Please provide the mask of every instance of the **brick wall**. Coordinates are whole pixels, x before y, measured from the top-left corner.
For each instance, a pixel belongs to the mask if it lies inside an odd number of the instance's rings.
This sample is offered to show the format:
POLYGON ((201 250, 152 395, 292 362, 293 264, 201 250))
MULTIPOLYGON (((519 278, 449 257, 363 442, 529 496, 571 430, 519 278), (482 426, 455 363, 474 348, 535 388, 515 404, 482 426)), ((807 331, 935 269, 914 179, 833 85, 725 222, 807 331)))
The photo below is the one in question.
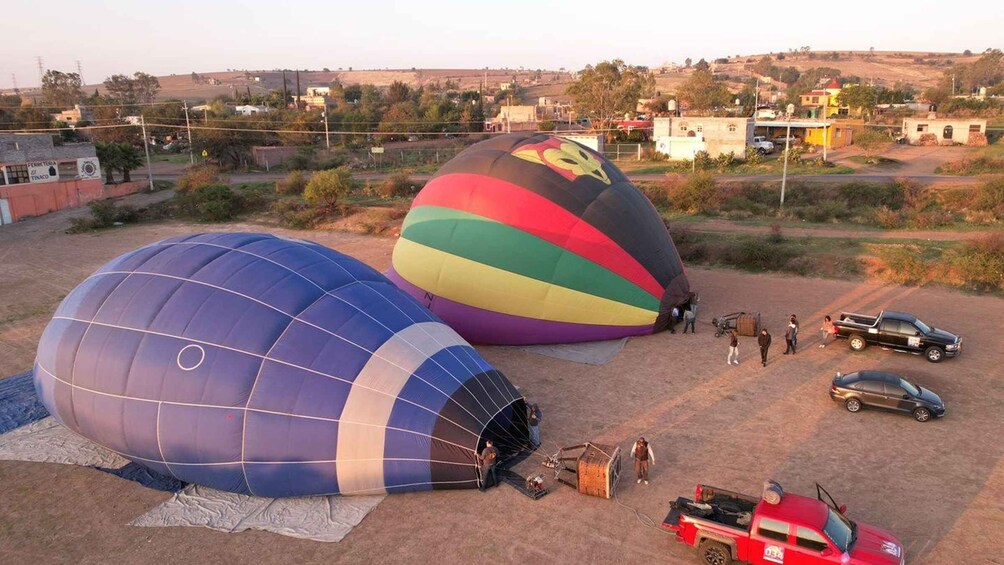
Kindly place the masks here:
POLYGON ((11 212, 12 220, 16 221, 29 217, 38 216, 62 209, 83 206, 94 200, 122 196, 142 191, 148 186, 148 181, 136 181, 111 185, 103 185, 101 179, 89 179, 87 180, 74 180, 51 183, 9 185, 0 187, 0 198, 7 199, 11 212))

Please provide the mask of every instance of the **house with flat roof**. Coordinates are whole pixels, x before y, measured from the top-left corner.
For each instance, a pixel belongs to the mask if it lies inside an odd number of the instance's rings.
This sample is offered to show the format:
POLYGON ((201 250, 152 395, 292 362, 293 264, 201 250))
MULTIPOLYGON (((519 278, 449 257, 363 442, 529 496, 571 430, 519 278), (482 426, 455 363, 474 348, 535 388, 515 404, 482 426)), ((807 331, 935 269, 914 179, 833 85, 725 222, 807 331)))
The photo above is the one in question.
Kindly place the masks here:
POLYGON ((916 145, 928 144, 933 145, 978 144, 985 144, 987 120, 975 118, 938 118, 933 114, 927 118, 904 118, 902 128, 902 132, 909 144, 916 145), (979 134, 984 137, 970 139, 973 134, 979 134))
POLYGON ((713 158, 723 154, 733 153, 737 159, 744 159, 747 146, 751 144, 754 130, 752 117, 711 117, 683 116, 681 117, 658 117, 653 120, 653 138, 655 142, 655 150, 666 155, 671 159, 693 159, 698 152, 705 151, 713 158))

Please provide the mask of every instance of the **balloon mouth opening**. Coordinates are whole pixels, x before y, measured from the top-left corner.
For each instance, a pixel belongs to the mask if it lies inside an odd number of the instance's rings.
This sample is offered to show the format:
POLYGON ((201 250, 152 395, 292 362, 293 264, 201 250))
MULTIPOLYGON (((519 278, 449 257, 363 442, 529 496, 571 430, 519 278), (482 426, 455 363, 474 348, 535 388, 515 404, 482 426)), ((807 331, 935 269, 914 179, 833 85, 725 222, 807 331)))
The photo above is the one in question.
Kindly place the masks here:
POLYGON ((478 453, 486 446, 487 441, 491 441, 499 453, 499 461, 504 464, 532 452, 536 448, 530 443, 527 410, 527 406, 524 398, 518 398, 501 409, 483 429, 478 440, 478 453))

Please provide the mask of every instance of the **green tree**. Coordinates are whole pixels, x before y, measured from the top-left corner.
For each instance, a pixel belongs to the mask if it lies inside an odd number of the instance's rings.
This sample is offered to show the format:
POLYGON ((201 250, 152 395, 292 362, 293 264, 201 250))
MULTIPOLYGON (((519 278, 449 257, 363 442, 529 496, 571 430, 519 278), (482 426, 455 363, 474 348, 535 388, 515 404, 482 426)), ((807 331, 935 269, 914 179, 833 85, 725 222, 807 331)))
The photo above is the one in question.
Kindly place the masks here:
POLYGON ((107 78, 103 83, 110 99, 122 104, 152 103, 160 89, 159 80, 154 76, 141 72, 135 72, 132 78, 119 74, 107 78))
MULTIPOLYGON (((417 124, 418 119, 417 110, 414 104, 410 102, 400 102, 393 105, 384 115, 377 129, 382 132, 390 132, 413 131, 417 124)), ((403 136, 389 136, 388 140, 398 139, 403 136)))
POLYGON ((50 106, 69 107, 80 102, 84 96, 81 89, 82 85, 79 73, 65 73, 51 69, 43 75, 41 88, 43 104, 50 106))
POLYGON ((858 115, 870 115, 876 106, 878 98, 878 94, 875 88, 867 85, 850 85, 842 88, 837 97, 838 104, 847 106, 858 115))
POLYGON ((754 66, 753 71, 762 76, 767 76, 771 73, 771 69, 773 65, 773 61, 770 56, 765 55, 760 58, 754 66))
POLYGON ((692 59, 688 57, 688 58, 685 59, 685 66, 686 68, 690 68, 692 64, 692 59))
POLYGON ((708 111, 729 105, 732 97, 730 92, 724 84, 715 80, 713 76, 707 71, 695 71, 680 87, 677 92, 679 98, 686 102, 691 111, 708 111))
POLYGON ((139 168, 143 164, 143 160, 141 150, 135 146, 127 143, 118 143, 116 149, 118 153, 117 158, 117 168, 123 173, 123 182, 131 182, 131 171, 139 168))
POLYGON ((342 200, 351 194, 356 187, 357 183, 353 178, 350 170, 346 167, 338 167, 338 168, 315 172, 308 183, 304 191, 304 198, 308 203, 329 209, 334 208, 342 200))
POLYGON ((393 81, 388 87, 386 100, 388 104, 392 105, 408 101, 412 93, 412 91, 409 86, 401 81, 393 81))
POLYGON ((106 173, 106 177, 105 184, 114 184, 115 181, 113 177, 114 171, 120 167, 121 157, 121 144, 98 142, 95 146, 97 156, 101 165, 104 169, 106 173))
POLYGON ((694 66, 695 71, 710 71, 710 64, 702 57, 694 66))
POLYGON ((621 59, 610 61, 603 61, 595 66, 589 65, 581 72, 578 80, 568 87, 567 93, 573 97, 576 110, 580 116, 589 116, 595 123, 604 124, 619 114, 634 112, 639 98, 651 96, 654 91, 654 79, 650 74, 641 72, 637 67, 627 65, 621 59))

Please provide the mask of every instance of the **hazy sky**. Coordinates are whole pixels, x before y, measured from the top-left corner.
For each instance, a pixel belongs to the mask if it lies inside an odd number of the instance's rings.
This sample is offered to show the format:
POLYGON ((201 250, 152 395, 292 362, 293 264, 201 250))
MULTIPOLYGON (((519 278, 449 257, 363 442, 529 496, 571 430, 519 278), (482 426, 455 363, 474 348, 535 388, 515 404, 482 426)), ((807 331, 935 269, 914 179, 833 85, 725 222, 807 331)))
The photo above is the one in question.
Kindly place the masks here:
POLYGON ((620 58, 631 64, 656 65, 662 62, 777 51, 809 44, 814 50, 885 50, 957 52, 1003 46, 1004 3, 999 0, 974 1, 916 0, 906 2, 847 0, 816 2, 697 1, 573 2, 510 0, 491 2, 445 0, 405 1, 373 0, 281 1, 245 0, 238 2, 203 0, 44 0, 45 14, 39 14, 39 1, 3 0, 4 29, 0 33, 0 88, 12 87, 12 72, 22 88, 40 84, 35 56, 41 56, 45 67, 74 73, 79 59, 86 83, 96 83, 115 73, 130 74, 139 70, 156 75, 235 69, 311 68, 515 68, 576 69, 605 59, 620 58))

